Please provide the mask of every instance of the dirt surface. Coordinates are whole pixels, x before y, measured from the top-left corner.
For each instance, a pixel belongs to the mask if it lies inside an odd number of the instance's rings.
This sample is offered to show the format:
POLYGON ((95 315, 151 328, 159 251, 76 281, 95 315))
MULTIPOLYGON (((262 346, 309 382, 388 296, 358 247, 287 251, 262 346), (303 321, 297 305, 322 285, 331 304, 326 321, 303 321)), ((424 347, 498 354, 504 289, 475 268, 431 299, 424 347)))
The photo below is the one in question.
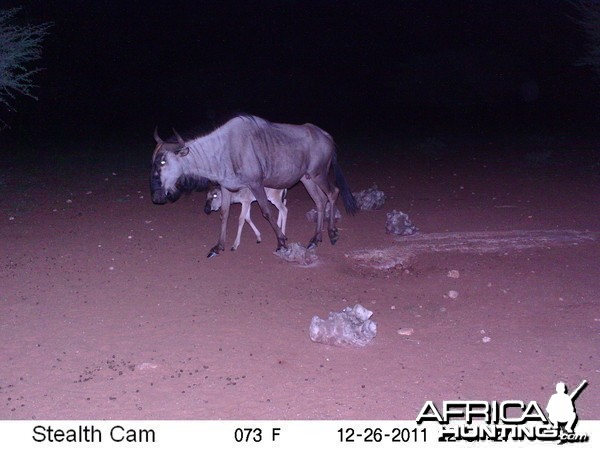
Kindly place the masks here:
MULTIPOLYGON (((598 388, 600 384, 600 183, 590 162, 564 157, 573 146, 590 147, 590 143, 557 142, 551 154, 533 143, 429 142, 417 158, 408 146, 374 160, 372 151, 341 153, 341 163, 355 192, 377 184, 388 196, 383 209, 340 219, 340 240, 335 247, 324 241, 317 249, 318 262, 305 268, 274 256, 276 240, 254 205, 252 215, 264 238, 258 246, 250 228, 245 226, 240 249, 207 260, 206 256, 218 237, 219 216, 203 214, 204 195, 198 193, 166 206, 153 206, 148 191, 149 164, 146 157, 133 161, 72 158, 42 164, 15 164, 1 171, 0 226, 2 241, 0 276, 0 419, 414 419, 426 400, 536 400, 545 406, 558 380, 573 388, 586 378, 590 383, 575 402, 580 419, 600 419, 598 388), (311 342, 307 330, 314 314, 321 317, 359 303, 371 310, 379 332, 371 344, 363 348, 337 348, 311 342), (413 245, 411 257, 383 267, 357 260, 355 255, 378 251, 398 254, 411 238, 384 234, 386 213, 394 209, 406 212, 420 231, 414 236, 422 244, 443 236, 472 240, 483 233, 493 250, 436 251, 427 245, 413 245), (517 236, 538 236, 532 245, 519 247, 517 236)), ((304 216, 313 206, 302 185, 288 191, 288 235, 290 242, 308 243, 314 227, 304 216)), ((235 220, 230 220, 228 242, 235 240, 235 220)))

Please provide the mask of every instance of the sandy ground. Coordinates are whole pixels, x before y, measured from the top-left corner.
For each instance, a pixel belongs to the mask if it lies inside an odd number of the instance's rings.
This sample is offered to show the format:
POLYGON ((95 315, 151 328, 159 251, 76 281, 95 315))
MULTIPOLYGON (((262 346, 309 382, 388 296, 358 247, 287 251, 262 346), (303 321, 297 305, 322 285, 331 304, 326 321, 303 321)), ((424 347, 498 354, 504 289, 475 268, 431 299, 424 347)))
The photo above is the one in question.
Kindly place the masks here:
MULTIPOLYGON (((585 378, 590 383, 575 402, 580 419, 599 419, 600 351, 600 182, 590 162, 567 157, 574 146, 589 148, 597 144, 559 140, 548 153, 546 143, 460 141, 443 144, 431 140, 417 148, 423 157, 398 146, 395 155, 372 159, 373 152, 341 152, 341 163, 355 192, 376 183, 388 195, 384 209, 341 218, 338 245, 320 244, 317 264, 306 268, 274 257, 275 238, 254 206, 253 218, 264 235, 260 246, 247 226, 239 249, 208 260, 205 255, 218 239, 219 217, 203 213, 204 194, 195 194, 170 205, 153 206, 148 193, 149 155, 122 161, 76 156, 10 165, 0 172, 0 231, 3 239, 0 260, 0 419, 414 419, 426 400, 536 400, 545 406, 558 380, 573 388, 585 378), (378 326, 377 338, 365 348, 338 348, 311 342, 307 333, 310 320, 359 303, 372 310, 378 326), (405 211, 419 228, 420 245, 384 232, 386 213, 394 209, 405 211), (402 255, 384 268, 356 258, 356 254, 402 255), (435 236, 460 241, 453 249, 436 251, 435 236), (482 233, 493 250, 482 251, 472 239, 482 233), (413 328, 411 336, 397 333, 400 328, 413 328), (448 277, 450 270, 458 271, 458 278, 448 277), (414 252, 402 253, 409 244, 414 252)), ((302 185, 288 192, 288 238, 306 244, 314 226, 303 217, 313 206, 302 185)), ((231 220, 228 241, 233 242, 236 224, 231 220)))

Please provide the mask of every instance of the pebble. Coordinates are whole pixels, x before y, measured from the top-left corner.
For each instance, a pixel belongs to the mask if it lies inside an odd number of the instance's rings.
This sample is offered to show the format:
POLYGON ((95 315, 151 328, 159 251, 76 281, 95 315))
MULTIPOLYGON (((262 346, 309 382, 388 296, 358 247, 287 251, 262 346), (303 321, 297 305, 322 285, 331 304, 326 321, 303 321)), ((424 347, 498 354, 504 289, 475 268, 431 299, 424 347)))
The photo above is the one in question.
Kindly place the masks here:
POLYGON ((414 333, 414 329, 412 328, 401 328, 397 330, 397 333, 400 335, 404 335, 409 336, 413 334, 414 333))
POLYGON ((454 270, 450 270, 447 275, 448 277, 458 279, 460 276, 460 274, 458 270, 452 269, 454 270))
POLYGON ((458 291, 453 290, 449 290, 451 291, 448 291, 447 296, 452 299, 456 299, 459 295, 458 291))
POLYGON ((158 365, 153 363, 145 362, 143 362, 137 366, 138 370, 147 370, 154 369, 158 368, 158 365))

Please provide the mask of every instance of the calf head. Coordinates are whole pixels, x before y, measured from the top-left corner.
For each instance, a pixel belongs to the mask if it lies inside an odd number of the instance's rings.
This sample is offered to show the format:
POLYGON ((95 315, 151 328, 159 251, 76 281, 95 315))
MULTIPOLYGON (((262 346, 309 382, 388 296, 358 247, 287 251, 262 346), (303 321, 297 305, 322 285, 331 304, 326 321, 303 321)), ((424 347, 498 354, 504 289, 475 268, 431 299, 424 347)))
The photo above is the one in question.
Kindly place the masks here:
POLYGON ((207 199, 205 204, 204 211, 206 214, 210 214, 213 211, 217 211, 221 208, 222 201, 220 188, 216 187, 212 187, 214 188, 209 189, 207 193, 207 199))

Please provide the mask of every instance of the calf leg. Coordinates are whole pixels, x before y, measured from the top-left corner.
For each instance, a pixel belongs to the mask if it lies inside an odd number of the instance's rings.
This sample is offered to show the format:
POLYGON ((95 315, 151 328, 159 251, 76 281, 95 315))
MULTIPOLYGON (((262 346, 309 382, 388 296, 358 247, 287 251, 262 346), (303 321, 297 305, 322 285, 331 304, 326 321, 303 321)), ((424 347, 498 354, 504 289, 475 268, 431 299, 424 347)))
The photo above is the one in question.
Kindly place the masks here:
POLYGON ((278 195, 271 199, 271 202, 277 207, 278 211, 278 215, 277 224, 281 229, 284 234, 285 234, 287 219, 287 213, 288 211, 286 205, 287 201, 285 199, 281 200, 284 194, 284 190, 281 190, 278 195))
POLYGON ((248 214, 247 218, 246 216, 246 221, 250 226, 254 232, 256 236, 257 241, 255 242, 260 243, 261 243, 262 239, 260 230, 257 228, 251 219, 250 215, 248 214))
POLYGON ((240 214, 238 220, 238 226, 236 238, 232 247, 231 250, 234 251, 238 248, 241 239, 241 235, 244 224, 248 210, 248 206, 247 202, 242 202, 242 205, 240 214))
POLYGON ((249 186, 252 193, 256 199, 263 215, 269 222, 276 234, 278 243, 277 250, 281 248, 286 248, 286 242, 287 238, 277 224, 274 218, 273 218, 265 190, 263 184, 249 186))

